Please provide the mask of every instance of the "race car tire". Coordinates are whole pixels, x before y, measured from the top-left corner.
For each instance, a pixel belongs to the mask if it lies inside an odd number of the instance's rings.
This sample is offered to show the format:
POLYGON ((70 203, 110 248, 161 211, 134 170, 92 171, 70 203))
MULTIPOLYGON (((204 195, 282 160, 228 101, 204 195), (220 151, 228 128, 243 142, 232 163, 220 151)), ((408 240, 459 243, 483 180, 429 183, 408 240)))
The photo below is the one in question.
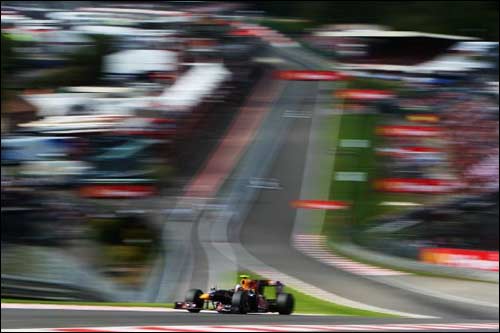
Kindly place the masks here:
POLYGON ((281 293, 277 296, 276 303, 277 310, 280 315, 289 315, 293 312, 295 303, 293 295, 286 293, 281 293))
POLYGON ((191 302, 196 304, 196 309, 188 309, 189 312, 194 313, 199 313, 203 307, 204 303, 204 302, 200 297, 203 293, 203 291, 198 289, 190 289, 186 294, 185 301, 187 302, 191 302))
POLYGON ((245 291, 239 291, 233 294, 231 305, 231 312, 234 313, 240 314, 244 314, 248 313, 249 306, 248 303, 248 293, 245 291))

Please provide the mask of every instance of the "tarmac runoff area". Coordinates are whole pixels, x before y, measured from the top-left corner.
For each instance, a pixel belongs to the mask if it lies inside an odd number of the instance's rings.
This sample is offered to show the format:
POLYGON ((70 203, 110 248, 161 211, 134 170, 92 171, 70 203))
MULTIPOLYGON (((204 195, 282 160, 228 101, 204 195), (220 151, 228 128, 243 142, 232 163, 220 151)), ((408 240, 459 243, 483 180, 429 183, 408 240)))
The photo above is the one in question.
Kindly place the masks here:
POLYGON ((378 318, 364 318, 344 316, 329 316, 303 315, 297 314, 289 316, 283 316, 271 314, 226 315, 208 311, 197 314, 191 314, 184 310, 178 310, 162 308, 133 308, 106 306, 57 305, 39 304, 9 304, 1 304, 2 327, 1 332, 41 331, 50 332, 115 332, 123 331, 206 332, 250 331, 265 332, 310 331, 454 331, 498 331, 498 322, 490 321, 465 321, 453 322, 436 319, 378 318))

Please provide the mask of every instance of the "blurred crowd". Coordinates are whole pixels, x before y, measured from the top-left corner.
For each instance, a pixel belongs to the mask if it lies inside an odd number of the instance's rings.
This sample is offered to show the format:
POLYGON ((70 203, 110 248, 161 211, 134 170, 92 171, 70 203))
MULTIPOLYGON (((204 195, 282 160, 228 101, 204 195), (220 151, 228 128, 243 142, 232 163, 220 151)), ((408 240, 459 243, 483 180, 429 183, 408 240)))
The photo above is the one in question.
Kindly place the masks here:
POLYGON ((451 172, 464 184, 462 190, 471 193, 498 192, 499 175, 498 177, 499 128, 498 99, 492 94, 485 94, 484 87, 478 87, 474 84, 463 83, 457 86, 437 87, 434 92, 429 92, 427 96, 421 96, 400 100, 400 108, 411 108, 415 111, 433 113, 438 116, 439 121, 438 126, 443 129, 444 148, 446 149, 448 162, 452 168, 451 172))
POLYGON ((446 94, 442 97, 447 105, 442 111, 443 121, 448 133, 452 160, 457 172, 466 183, 468 188, 472 192, 498 191, 499 185, 498 165, 499 151, 499 136, 498 103, 490 97, 480 96, 475 96, 473 91, 466 91, 446 94))
MULTIPOLYGON (((378 177, 384 178, 386 186, 375 185, 378 190, 399 193, 390 200, 411 201, 420 202, 420 208, 401 211, 401 216, 389 221, 373 221, 373 230, 384 223, 412 221, 416 222, 396 232, 378 235, 368 245, 389 253, 416 258, 421 248, 430 247, 498 251, 499 183, 499 110, 498 89, 491 89, 498 78, 498 72, 475 70, 415 75, 400 74, 396 84, 385 90, 394 92, 395 98, 357 107, 362 112, 374 112, 370 106, 377 105, 381 115, 377 133, 384 137, 379 139, 378 154, 378 177)), ((394 73, 391 78, 398 77, 394 73)))

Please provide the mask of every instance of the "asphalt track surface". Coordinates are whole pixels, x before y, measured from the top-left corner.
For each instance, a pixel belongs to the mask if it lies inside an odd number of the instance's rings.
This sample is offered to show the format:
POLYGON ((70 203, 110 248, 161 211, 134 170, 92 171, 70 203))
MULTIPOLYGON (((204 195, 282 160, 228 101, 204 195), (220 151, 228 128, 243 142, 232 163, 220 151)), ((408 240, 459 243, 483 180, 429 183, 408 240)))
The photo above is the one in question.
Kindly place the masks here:
MULTIPOLYGON (((179 312, 168 311, 163 312, 91 311, 65 310, 38 310, 2 309, 1 320, 1 329, 32 328, 57 328, 80 327, 105 327, 128 326, 159 325, 266 325, 274 324, 289 325, 329 325, 352 324, 368 324, 377 325, 381 324, 426 323, 445 323, 450 321, 432 319, 432 320, 418 321, 414 319, 396 318, 387 319, 383 318, 355 318, 344 316, 305 316, 299 315, 283 316, 272 314, 252 314, 242 315, 207 313, 191 314, 183 311, 179 312)), ((473 320, 466 323, 481 323, 485 321, 473 320)))

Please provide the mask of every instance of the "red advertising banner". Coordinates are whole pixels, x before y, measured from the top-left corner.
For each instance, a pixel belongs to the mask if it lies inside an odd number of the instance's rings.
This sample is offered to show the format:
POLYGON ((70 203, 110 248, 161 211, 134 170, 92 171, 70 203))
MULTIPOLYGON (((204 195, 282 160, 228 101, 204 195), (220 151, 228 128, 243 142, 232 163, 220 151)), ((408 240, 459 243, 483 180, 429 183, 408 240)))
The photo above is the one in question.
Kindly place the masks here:
POLYGON ((420 260, 425 262, 450 266, 464 268, 493 271, 498 272, 499 270, 499 252, 495 251, 466 250, 464 249, 440 248, 425 248, 420 250, 420 260))
POLYGON ((292 207, 296 208, 313 209, 325 209, 330 210, 345 209, 349 207, 349 204, 345 202, 341 201, 336 201, 316 200, 299 200, 291 202, 292 207))
POLYGON ((346 78, 346 76, 337 72, 329 71, 319 71, 297 70, 288 70, 286 71, 278 71, 275 76, 279 79, 284 80, 288 80, 311 81, 333 81, 342 80, 346 78))
POLYGON ((235 29, 231 31, 230 30, 229 35, 233 36, 246 37, 256 37, 260 35, 256 30, 250 29, 235 29))
POLYGON ((89 185, 81 188, 79 192, 82 197, 93 198, 140 198, 149 197, 155 194, 157 192, 153 186, 143 185, 89 185))
POLYGON ((354 100, 361 100, 372 101, 393 98, 394 94, 392 92, 384 90, 352 89, 348 89, 344 90, 340 90, 335 92, 335 96, 339 98, 349 99, 354 100))
POLYGON ((376 180, 374 183, 374 187, 377 191, 400 193, 419 193, 434 194, 451 193, 457 190, 461 187, 461 183, 455 180, 439 179, 426 179, 396 178, 390 178, 386 179, 376 180))
POLYGON ((376 134, 384 136, 414 137, 437 137, 441 135, 441 129, 437 127, 423 126, 380 126, 376 128, 376 134))

